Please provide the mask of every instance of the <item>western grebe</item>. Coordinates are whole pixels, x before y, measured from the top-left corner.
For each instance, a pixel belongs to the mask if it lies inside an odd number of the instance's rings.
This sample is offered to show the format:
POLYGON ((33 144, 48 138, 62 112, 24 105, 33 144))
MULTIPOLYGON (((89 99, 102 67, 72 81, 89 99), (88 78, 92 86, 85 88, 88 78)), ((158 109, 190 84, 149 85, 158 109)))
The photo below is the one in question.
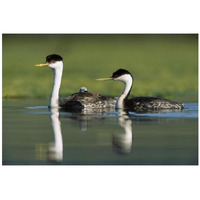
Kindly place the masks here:
POLYGON ((51 54, 46 57, 46 63, 42 64, 38 64, 34 66, 41 67, 46 66, 52 69, 53 73, 53 85, 48 107, 59 107, 66 110, 88 109, 99 108, 114 108, 115 106, 116 101, 114 98, 103 96, 99 94, 95 93, 91 93, 87 91, 87 88, 83 87, 81 87, 80 91, 69 96, 63 99, 59 100, 59 91, 61 83, 63 68, 63 58, 59 55, 55 54, 51 54))
POLYGON ((116 108, 122 108, 130 110, 139 112, 157 110, 182 110, 183 108, 183 104, 175 102, 165 99, 157 97, 135 97, 131 99, 128 99, 132 86, 133 82, 133 77, 130 72, 124 69, 120 69, 113 73, 112 77, 108 78, 101 78, 96 80, 109 80, 120 81, 124 83, 125 85, 124 90, 122 94, 119 98, 116 103, 116 108))

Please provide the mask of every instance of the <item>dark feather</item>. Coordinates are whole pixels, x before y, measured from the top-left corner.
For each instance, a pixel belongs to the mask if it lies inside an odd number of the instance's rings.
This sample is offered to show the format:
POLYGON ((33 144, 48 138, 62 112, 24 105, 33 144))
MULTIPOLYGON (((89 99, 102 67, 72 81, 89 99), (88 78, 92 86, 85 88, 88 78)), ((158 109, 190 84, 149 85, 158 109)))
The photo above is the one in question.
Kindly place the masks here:
POLYGON ((155 97, 135 97, 131 99, 126 99, 124 100, 125 108, 131 110, 131 111, 135 111, 139 112, 142 111, 159 110, 182 110, 183 108, 183 104, 168 100, 163 98, 155 97))

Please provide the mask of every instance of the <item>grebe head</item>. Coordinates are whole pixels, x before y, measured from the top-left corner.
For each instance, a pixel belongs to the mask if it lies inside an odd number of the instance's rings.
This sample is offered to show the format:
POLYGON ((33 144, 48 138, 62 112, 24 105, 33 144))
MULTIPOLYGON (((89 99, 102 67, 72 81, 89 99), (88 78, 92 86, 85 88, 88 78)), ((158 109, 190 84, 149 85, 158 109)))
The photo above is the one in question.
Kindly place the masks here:
POLYGON ((105 81, 103 80, 108 80, 121 81, 125 83, 131 82, 132 83, 133 78, 130 72, 124 69, 118 69, 118 70, 114 72, 110 78, 104 78, 97 79, 95 80, 105 81))
POLYGON ((48 55, 46 58, 46 63, 34 65, 40 67, 46 66, 54 70, 58 69, 62 69, 63 67, 63 59, 60 55, 54 54, 50 54, 52 55, 48 55))
POLYGON ((118 70, 114 72, 111 78, 115 81, 121 81, 125 83, 132 81, 133 78, 130 72, 124 69, 118 69, 118 70))
POLYGON ((87 88, 85 87, 81 87, 79 91, 79 93, 86 93, 87 92, 87 88))

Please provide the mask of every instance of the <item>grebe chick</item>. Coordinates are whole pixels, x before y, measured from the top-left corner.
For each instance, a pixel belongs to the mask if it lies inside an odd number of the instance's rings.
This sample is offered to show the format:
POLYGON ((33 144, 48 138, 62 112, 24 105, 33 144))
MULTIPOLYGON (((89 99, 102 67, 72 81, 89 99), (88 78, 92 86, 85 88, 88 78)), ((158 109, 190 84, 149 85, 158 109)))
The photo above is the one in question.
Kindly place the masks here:
POLYGON ((95 93, 91 93, 87 92, 87 88, 83 87, 82 87, 78 93, 75 93, 71 95, 66 98, 60 100, 59 97, 59 91, 61 83, 63 68, 63 58, 59 55, 55 54, 51 54, 46 57, 46 63, 42 64, 38 64, 34 66, 42 67, 45 66, 51 68, 53 72, 53 85, 48 107, 50 108, 55 107, 61 108, 65 110, 89 109, 96 108, 114 108, 115 106, 116 101, 114 98, 103 96, 99 94, 95 93))
POLYGON ((83 93, 87 92, 87 88, 85 87, 81 87, 79 91, 79 93, 83 93))
POLYGON ((119 109, 121 108, 130 110, 131 111, 142 112, 160 110, 180 110, 184 109, 183 104, 168 100, 163 98, 155 97, 136 97, 129 99, 128 98, 129 95, 132 87, 133 81, 133 77, 130 72, 124 69, 119 69, 113 73, 112 77, 108 78, 104 78, 98 79, 96 80, 109 80, 120 81, 124 83, 125 85, 124 90, 122 94, 118 99, 116 103, 116 108, 119 109))

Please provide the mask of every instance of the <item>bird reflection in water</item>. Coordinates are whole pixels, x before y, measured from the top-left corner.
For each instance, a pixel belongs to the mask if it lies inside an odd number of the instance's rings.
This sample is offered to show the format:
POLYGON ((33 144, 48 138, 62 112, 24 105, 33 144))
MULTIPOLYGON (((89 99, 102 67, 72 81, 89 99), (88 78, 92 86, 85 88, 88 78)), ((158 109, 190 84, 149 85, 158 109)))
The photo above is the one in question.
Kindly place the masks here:
POLYGON ((124 132, 118 133, 113 135, 113 146, 114 150, 118 153, 125 154, 129 154, 131 152, 132 148, 132 122, 128 115, 124 110, 120 109, 118 110, 119 118, 118 116, 119 124, 124 130, 124 132))
MULTIPOLYGON (((112 145, 115 152, 122 154, 128 154, 131 152, 132 148, 132 122, 128 115, 124 110, 120 109, 118 112, 118 122, 119 126, 123 128, 123 131, 116 133, 112 135, 112 145)), ((50 113, 50 117, 52 126, 54 139, 53 142, 48 145, 47 154, 47 159, 51 162, 62 162, 63 160, 63 141, 61 128, 61 124, 59 118, 59 109, 55 108, 49 108, 50 113)), ((91 120, 102 120, 102 118, 97 118, 96 115, 92 115, 92 113, 87 113, 83 112, 78 114, 76 112, 76 118, 75 116, 71 117, 79 122, 79 127, 81 131, 87 131, 88 127, 87 126, 87 122, 91 120)))
MULTIPOLYGON (((119 109, 118 112, 118 124, 122 127, 124 131, 120 132, 121 133, 116 133, 112 135, 112 143, 114 151, 121 154, 128 154, 131 152, 132 148, 132 122, 128 114, 125 110, 121 109, 119 109)), ((79 126, 80 130, 84 132, 88 130, 88 121, 92 121, 105 120, 104 115, 106 115, 108 116, 110 112, 111 117, 115 111, 115 109, 94 109, 90 111, 89 110, 80 112, 81 113, 76 113, 73 119, 77 120, 79 122, 79 126), (97 116, 101 116, 102 117, 97 117, 97 116)))
POLYGON ((53 142, 49 144, 48 153, 48 159, 51 161, 58 161, 58 162, 63 160, 63 142, 61 128, 59 117, 59 112, 58 108, 52 108, 48 110, 50 110, 50 114, 51 122, 53 130, 54 140, 53 142))

